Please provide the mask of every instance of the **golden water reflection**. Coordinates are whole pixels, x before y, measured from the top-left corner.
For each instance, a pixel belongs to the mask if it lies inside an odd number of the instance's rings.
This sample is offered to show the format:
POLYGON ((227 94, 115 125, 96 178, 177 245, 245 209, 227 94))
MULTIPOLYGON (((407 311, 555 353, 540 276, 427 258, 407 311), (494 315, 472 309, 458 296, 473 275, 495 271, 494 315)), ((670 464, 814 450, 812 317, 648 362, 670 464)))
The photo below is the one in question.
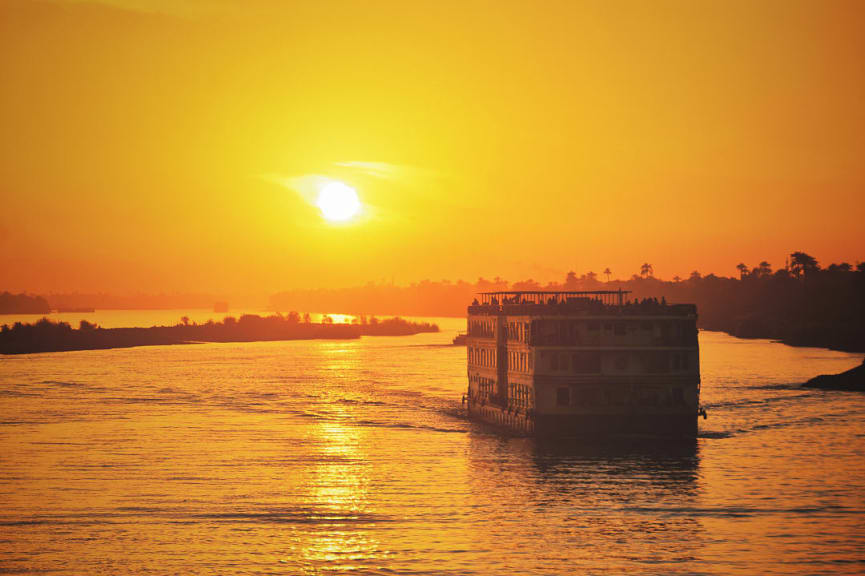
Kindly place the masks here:
POLYGON ((340 421, 349 417, 344 408, 336 407, 328 420, 315 423, 312 434, 319 456, 306 486, 314 529, 305 534, 300 551, 303 566, 310 573, 316 573, 325 565, 329 571, 353 571, 382 556, 379 542, 369 529, 375 523, 369 509, 368 493, 370 482, 369 459, 364 449, 365 433, 361 428, 344 424, 340 421))

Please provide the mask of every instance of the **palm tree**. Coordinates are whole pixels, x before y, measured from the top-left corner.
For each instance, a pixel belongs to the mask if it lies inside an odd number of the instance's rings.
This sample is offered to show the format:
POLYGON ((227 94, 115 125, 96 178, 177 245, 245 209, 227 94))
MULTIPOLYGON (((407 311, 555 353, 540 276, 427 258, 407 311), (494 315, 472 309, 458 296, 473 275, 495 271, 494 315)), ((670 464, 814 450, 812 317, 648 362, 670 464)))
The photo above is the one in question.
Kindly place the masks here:
POLYGON ((607 278, 607 283, 611 282, 610 281, 611 271, 609 267, 607 267, 603 272, 604 276, 605 274, 607 278))
POLYGON ((673 277, 673 281, 676 283, 682 282, 680 276, 676 275, 673 277))
POLYGON ((795 252, 790 255, 791 259, 791 271, 796 278, 799 278, 803 275, 807 276, 808 275, 819 270, 818 261, 813 257, 803 252, 795 252))
POLYGON ((748 274, 749 270, 747 266, 743 263, 740 262, 736 267, 739 271, 740 275, 740 279, 743 280, 748 274))
POLYGON ((648 277, 653 276, 653 267, 652 265, 648 263, 644 263, 641 267, 640 275, 643 277, 648 277))

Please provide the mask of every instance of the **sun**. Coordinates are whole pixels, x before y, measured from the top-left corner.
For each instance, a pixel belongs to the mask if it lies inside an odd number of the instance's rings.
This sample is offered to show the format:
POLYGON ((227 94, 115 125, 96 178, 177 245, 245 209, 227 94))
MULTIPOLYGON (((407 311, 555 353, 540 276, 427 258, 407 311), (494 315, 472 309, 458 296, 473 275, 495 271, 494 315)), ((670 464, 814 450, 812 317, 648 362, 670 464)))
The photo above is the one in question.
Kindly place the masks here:
POLYGON ((360 212, 361 204, 355 189, 342 182, 336 181, 330 181, 322 186, 318 194, 316 204, 321 211, 323 217, 328 220, 338 222, 349 220, 360 212))

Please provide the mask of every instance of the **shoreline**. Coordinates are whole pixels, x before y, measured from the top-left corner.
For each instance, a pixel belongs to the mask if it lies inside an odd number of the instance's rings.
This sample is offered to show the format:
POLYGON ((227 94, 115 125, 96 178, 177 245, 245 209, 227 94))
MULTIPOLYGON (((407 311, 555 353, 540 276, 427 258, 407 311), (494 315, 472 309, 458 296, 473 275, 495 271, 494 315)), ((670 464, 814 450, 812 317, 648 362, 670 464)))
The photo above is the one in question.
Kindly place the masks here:
POLYGON ((204 324, 189 323, 187 318, 175 326, 152 326, 148 328, 101 328, 83 319, 77 329, 64 322, 54 322, 46 318, 32 324, 3 325, 0 335, 0 355, 9 355, 86 350, 97 350, 143 346, 225 342, 284 341, 297 340, 341 340, 358 339, 362 336, 405 336, 428 332, 440 332, 437 324, 408 321, 397 317, 381 320, 374 318, 368 323, 345 324, 301 322, 298 317, 244 315, 237 319, 230 317, 219 323, 209 321, 204 324))

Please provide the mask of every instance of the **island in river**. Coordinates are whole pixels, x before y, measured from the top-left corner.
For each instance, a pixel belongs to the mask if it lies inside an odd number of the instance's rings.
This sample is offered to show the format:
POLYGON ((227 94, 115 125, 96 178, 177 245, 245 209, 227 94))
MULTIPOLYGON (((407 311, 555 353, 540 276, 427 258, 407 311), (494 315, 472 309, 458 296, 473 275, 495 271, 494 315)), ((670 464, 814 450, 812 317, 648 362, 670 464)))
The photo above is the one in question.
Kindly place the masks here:
POLYGON ((382 336, 399 336, 439 331, 437 324, 409 321, 398 317, 361 323, 347 324, 302 322, 297 314, 264 316, 249 314, 239 318, 227 317, 222 322, 190 323, 187 318, 175 326, 155 326, 148 328, 102 328, 83 319, 77 329, 65 322, 55 322, 44 318, 32 324, 17 323, 0 327, 0 354, 16 354, 132 347, 137 346, 183 344, 202 342, 238 342, 313 339, 355 339, 363 335, 382 336))

